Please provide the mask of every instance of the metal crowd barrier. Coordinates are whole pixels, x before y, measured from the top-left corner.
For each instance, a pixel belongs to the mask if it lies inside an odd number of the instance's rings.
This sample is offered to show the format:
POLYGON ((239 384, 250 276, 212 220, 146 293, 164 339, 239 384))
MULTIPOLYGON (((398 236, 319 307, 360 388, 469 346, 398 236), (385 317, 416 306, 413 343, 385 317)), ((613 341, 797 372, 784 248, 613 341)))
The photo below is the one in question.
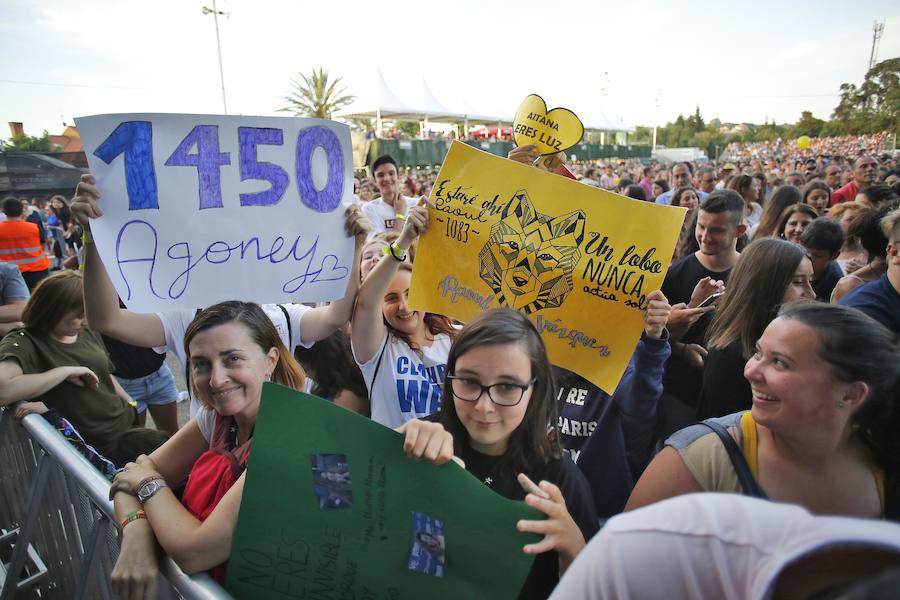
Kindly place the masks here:
MULTIPOLYGON (((9 409, 0 411, 0 600, 21 599, 110 599, 109 576, 118 555, 119 543, 112 502, 108 500, 109 483, 41 416, 32 413, 21 420, 15 419, 9 409)), ((160 561, 159 599, 182 598, 186 600, 231 600, 231 596, 205 574, 188 576, 167 556, 160 561)))

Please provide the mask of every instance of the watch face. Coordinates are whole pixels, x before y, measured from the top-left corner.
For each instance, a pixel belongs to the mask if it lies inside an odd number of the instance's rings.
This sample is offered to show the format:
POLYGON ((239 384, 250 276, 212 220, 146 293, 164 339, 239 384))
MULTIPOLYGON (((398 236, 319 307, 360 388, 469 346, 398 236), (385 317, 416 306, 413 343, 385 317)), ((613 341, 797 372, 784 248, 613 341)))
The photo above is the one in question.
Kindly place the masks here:
POLYGON ((143 485, 138 493, 138 499, 142 502, 146 501, 150 497, 160 488, 160 484, 158 480, 154 480, 143 485))

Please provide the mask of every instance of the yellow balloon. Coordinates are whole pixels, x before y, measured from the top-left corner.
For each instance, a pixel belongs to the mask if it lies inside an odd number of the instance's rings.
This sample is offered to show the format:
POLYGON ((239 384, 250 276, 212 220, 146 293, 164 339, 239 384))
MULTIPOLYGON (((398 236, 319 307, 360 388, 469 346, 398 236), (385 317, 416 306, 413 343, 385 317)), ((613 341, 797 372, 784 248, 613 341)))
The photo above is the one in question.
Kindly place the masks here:
POLYGON ((802 136, 797 139, 797 145, 798 149, 802 150, 806 150, 810 147, 811 141, 808 136, 802 136))

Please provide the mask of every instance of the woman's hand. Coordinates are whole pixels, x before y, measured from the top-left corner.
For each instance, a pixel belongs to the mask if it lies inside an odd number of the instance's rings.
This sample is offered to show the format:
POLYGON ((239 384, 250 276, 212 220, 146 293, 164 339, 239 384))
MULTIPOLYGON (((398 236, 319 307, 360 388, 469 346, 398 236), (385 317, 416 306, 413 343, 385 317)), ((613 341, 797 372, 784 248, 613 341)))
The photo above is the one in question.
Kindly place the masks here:
POLYGON ((136 496, 138 491, 138 486, 141 481, 150 477, 161 477, 153 461, 145 455, 140 455, 135 462, 128 462, 123 469, 117 473, 110 488, 110 498, 120 491, 136 496))
POLYGON ((667 325, 670 331, 678 331, 683 332, 688 329, 705 314, 716 309, 714 305, 709 305, 704 307, 690 308, 683 302, 672 306, 667 322, 667 325))
POLYGON ((682 353, 683 357, 688 364, 692 367, 699 370, 703 368, 708 352, 704 347, 697 344, 685 344, 682 353))
POLYGON ((405 435, 404 450, 409 457, 418 460, 424 459, 438 465, 444 464, 453 459, 454 448, 452 435, 444 429, 441 424, 414 419, 405 423, 395 430, 405 435))
POLYGON ((69 367, 58 367, 65 370, 65 380, 81 387, 86 387, 90 389, 97 389, 99 385, 99 379, 96 374, 87 367, 77 366, 71 366, 69 367))
POLYGON ((667 324, 669 317, 672 312, 672 308, 664 295, 660 290, 652 291, 647 297, 648 305, 645 314, 645 333, 648 337, 658 339, 662 336, 663 331, 667 324))
POLYGON ((539 151, 537 144, 529 144, 514 148, 508 153, 508 159, 530 166, 538 166, 546 171, 554 172, 561 167, 565 165, 565 153, 561 152, 542 157, 539 151), (536 164, 539 158, 541 160, 540 165, 536 164))
POLYGON ((532 166, 534 162, 540 155, 537 149, 539 147, 535 144, 529 144, 514 148, 508 153, 508 159, 530 166, 532 166))
POLYGON ((27 415, 33 413, 38 414, 42 414, 48 411, 48 407, 42 402, 22 402, 15 407, 14 414, 15 418, 23 418, 27 415))
POLYGON ((408 213, 407 213, 403 229, 396 243, 403 249, 408 249, 418 238, 423 233, 427 230, 428 224, 428 207, 427 202, 423 197, 418 204, 410 208, 408 213))
POLYGON ((523 551, 528 554, 538 554, 553 550, 557 551, 560 557, 560 572, 565 569, 586 544, 583 534, 567 510, 565 501, 558 486, 543 480, 538 486, 523 473, 519 473, 517 480, 526 492, 525 503, 547 515, 547 519, 538 521, 530 520, 520 520, 517 524, 518 531, 543 534, 544 538, 537 543, 524 546, 523 551))
POLYGON ((371 229, 370 223, 368 219, 360 209, 355 204, 348 207, 345 212, 345 231, 348 236, 353 237, 358 248, 364 244, 371 229))
POLYGON ((90 231, 90 219, 101 217, 103 212, 99 205, 98 201, 101 195, 96 186, 96 180, 94 176, 90 174, 82 174, 80 183, 76 187, 75 195, 72 200, 69 207, 73 218, 79 222, 86 231, 90 231))
POLYGON ((129 524, 123 532, 120 552, 110 576, 111 589, 116 596, 123 600, 156 600, 157 581, 159 572, 156 553, 156 542, 151 528, 146 520, 138 520, 129 524))

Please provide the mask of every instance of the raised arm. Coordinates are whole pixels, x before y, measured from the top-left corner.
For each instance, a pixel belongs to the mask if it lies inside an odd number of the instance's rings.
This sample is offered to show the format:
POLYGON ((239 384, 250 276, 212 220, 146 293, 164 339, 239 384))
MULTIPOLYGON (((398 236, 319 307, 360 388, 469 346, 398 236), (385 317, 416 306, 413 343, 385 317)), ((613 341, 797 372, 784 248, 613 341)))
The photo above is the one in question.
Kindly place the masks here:
MULTIPOLYGON (((385 334, 382 310, 384 296, 401 263, 391 256, 379 261, 359 288, 356 306, 352 319, 351 338, 355 359, 363 364, 374 356, 385 334)), ((409 210, 402 233, 392 247, 406 252, 419 236, 428 226, 428 209, 425 199, 409 210)))
MULTIPOLYGON (((90 241, 84 245, 84 299, 86 318, 91 328, 129 344, 141 347, 157 347, 166 345, 164 327, 157 314, 145 313, 136 313, 129 310, 120 308, 118 295, 99 256, 94 243, 90 241)), ((90 237, 90 220, 103 215, 99 203, 100 194, 93 176, 85 173, 81 179, 70 207, 73 217, 79 221, 86 233, 86 237, 90 237)))
POLYGON ((355 249, 346 291, 343 297, 324 306, 314 308, 303 313, 301 320, 301 343, 307 344, 324 339, 350 321, 359 286, 360 255, 370 230, 368 219, 355 205, 351 205, 345 212, 345 230, 348 236, 352 236, 355 241, 355 249))

